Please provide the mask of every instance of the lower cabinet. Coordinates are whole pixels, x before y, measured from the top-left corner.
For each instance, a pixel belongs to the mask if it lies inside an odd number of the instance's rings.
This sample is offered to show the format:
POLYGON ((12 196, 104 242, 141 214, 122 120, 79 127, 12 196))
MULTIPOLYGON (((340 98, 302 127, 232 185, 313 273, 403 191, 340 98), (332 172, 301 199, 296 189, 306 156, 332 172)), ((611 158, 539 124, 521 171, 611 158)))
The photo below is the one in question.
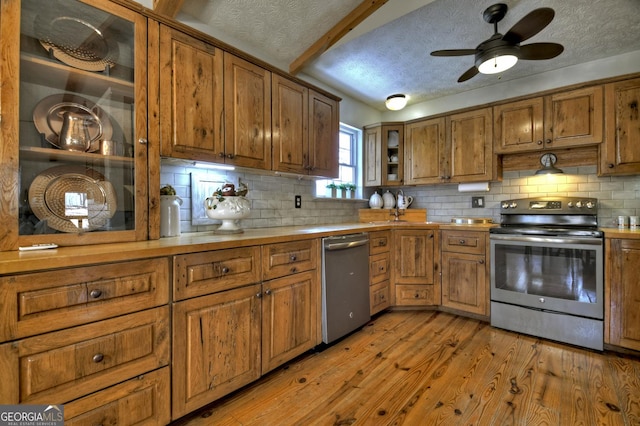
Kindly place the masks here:
POLYGON ((390 267, 391 231, 377 231, 369 233, 370 245, 369 267, 370 297, 370 314, 373 315, 389 307, 391 303, 390 294, 390 281, 391 271, 390 267))
POLYGON ((442 230, 441 234, 442 250, 442 306, 465 312, 486 316, 488 315, 489 297, 489 265, 486 258, 487 233, 479 231, 456 231, 442 230))
POLYGON ((606 272, 605 277, 605 343, 640 351, 640 287, 637 280, 640 275, 640 240, 622 239, 606 239, 605 245, 606 261, 605 268, 606 272))
POLYGON ((440 304, 440 285, 435 278, 439 269, 439 263, 436 255, 439 249, 438 232, 434 230, 393 230, 393 263, 394 267, 392 276, 394 284, 395 305, 402 306, 428 306, 440 304))
POLYGON ((177 419, 257 379, 263 374, 312 348, 320 343, 320 281, 316 267, 319 254, 318 243, 316 239, 175 256, 175 280, 187 289, 192 281, 189 277, 200 277, 193 282, 203 284, 199 291, 209 288, 211 293, 178 301, 173 304, 172 401, 172 419, 177 419), (195 275, 192 271, 205 271, 195 275), (260 282, 259 276, 268 279, 260 282))

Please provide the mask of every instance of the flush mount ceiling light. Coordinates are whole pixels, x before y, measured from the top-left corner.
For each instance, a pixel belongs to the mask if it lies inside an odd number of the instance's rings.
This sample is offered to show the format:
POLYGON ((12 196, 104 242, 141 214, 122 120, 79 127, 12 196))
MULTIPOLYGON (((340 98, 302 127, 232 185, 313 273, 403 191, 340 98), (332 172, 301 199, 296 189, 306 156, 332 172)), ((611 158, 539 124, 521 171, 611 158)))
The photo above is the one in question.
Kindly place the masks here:
POLYGON ((403 94, 394 94, 387 97, 385 104, 388 109, 395 111, 403 109, 407 103, 407 97, 403 94))
POLYGON ((555 154, 551 153, 544 153, 540 158, 540 162, 543 167, 535 172, 535 175, 552 174, 559 174, 564 173, 562 170, 555 167, 555 163, 557 162, 557 158, 555 154))

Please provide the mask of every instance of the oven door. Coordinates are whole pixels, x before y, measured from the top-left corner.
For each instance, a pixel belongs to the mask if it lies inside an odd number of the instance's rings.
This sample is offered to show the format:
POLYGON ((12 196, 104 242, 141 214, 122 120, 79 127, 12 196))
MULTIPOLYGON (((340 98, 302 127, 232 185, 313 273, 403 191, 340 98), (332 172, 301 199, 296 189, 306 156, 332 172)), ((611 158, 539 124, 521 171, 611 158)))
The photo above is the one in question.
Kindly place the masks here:
POLYGON ((603 240, 599 238, 531 236, 524 235, 492 234, 490 238, 491 254, 491 300, 541 310, 551 311, 597 319, 603 319, 603 240))

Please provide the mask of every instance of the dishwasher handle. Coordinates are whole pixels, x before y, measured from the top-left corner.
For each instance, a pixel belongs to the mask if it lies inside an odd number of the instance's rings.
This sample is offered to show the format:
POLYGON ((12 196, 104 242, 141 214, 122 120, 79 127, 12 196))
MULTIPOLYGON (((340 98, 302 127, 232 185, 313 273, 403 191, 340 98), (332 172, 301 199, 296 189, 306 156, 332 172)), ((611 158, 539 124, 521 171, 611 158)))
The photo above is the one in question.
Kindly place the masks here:
POLYGON ((329 250, 329 251, 346 249, 355 247, 362 246, 369 243, 369 239, 363 239, 361 240, 352 241, 348 242, 331 243, 325 244, 325 250, 329 250))

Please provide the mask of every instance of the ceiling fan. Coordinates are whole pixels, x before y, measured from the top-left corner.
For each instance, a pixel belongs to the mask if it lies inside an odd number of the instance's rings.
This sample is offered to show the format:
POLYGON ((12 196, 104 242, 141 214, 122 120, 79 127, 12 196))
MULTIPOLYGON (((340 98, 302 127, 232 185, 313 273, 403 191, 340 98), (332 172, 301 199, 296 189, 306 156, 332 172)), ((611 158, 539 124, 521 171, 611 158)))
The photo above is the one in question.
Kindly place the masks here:
POLYGON ((498 22, 502 20, 507 12, 508 6, 500 2, 487 8, 483 13, 483 17, 486 22, 494 25, 494 35, 482 42, 474 49, 462 49, 440 50, 431 52, 431 56, 456 56, 475 55, 475 65, 462 74, 458 80, 459 84, 470 79, 479 73, 488 74, 498 73, 510 68, 520 59, 527 60, 542 60, 554 58, 563 52, 564 47, 556 43, 533 43, 521 46, 520 43, 534 36, 547 26, 553 20, 555 13, 552 8, 540 8, 532 11, 513 26, 504 36, 498 32, 498 22))

